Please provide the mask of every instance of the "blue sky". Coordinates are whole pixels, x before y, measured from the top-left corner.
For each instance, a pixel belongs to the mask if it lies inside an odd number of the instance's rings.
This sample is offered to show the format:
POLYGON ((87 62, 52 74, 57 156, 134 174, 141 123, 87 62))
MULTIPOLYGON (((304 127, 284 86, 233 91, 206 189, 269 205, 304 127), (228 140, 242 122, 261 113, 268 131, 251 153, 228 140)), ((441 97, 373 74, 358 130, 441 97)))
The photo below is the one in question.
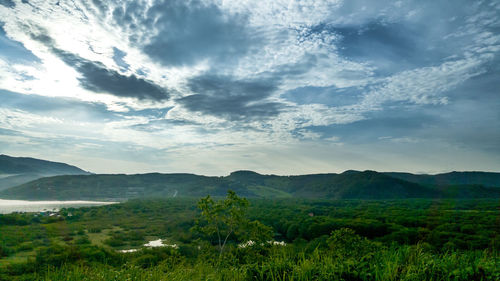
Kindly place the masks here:
POLYGON ((69 163, 97 173, 188 172, 210 175, 224 175, 240 168, 264 173, 295 174, 342 171, 347 169, 438 173, 454 170, 500 171, 500 1, 416 1, 322 0, 312 1, 276 0, 272 1, 222 0, 66 1, 0 0, 0 153, 16 156, 28 156, 69 163))

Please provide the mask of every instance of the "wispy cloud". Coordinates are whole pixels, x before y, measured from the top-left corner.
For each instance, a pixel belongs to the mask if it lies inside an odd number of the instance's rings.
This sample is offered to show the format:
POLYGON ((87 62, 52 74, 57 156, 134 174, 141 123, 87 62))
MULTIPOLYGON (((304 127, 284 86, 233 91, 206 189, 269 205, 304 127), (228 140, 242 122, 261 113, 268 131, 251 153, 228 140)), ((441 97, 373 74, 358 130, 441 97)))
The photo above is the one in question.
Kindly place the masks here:
MULTIPOLYGON (((233 159, 232 165, 251 168, 271 157, 281 158, 280 153, 293 153, 290 157, 316 167, 330 167, 328 156, 341 157, 340 149, 360 150, 367 154, 380 155, 381 151, 396 155, 403 147, 417 155, 433 146, 459 147, 455 154, 477 157, 499 168, 498 151, 492 144, 500 142, 498 131, 500 117, 494 107, 500 103, 498 84, 500 41, 500 4, 496 1, 339 1, 335 0, 303 1, 296 0, 254 1, 239 0, 149 1, 27 1, 9 0, 0 2, 0 129, 20 133, 7 136, 18 150, 34 142, 48 146, 66 139, 77 147, 76 154, 90 152, 115 159, 121 168, 127 166, 123 151, 141 151, 136 158, 153 164, 153 155, 158 153, 175 160, 167 167, 187 167, 187 154, 211 148, 233 159), (310 144, 337 151, 329 156, 315 152, 305 161, 310 144), (265 152, 255 154, 256 148, 265 152)), ((221 163, 215 168, 208 168, 207 161, 213 154, 206 152, 196 165, 211 172, 231 170, 221 163)), ((360 167, 362 162, 387 165, 355 153, 360 167)))

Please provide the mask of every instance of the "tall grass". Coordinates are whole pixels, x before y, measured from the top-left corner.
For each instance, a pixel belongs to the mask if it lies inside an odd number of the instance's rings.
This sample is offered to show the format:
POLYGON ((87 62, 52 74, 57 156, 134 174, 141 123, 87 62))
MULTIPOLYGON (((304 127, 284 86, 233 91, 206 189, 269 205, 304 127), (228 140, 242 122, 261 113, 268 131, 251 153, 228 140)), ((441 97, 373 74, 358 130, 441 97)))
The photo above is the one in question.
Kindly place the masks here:
POLYGON ((149 268, 127 265, 117 268, 101 264, 87 265, 66 265, 59 268, 53 268, 36 276, 36 280, 68 281, 75 280, 217 280, 267 280, 272 281, 291 280, 295 281, 308 280, 382 280, 386 281, 395 280, 427 280, 431 281, 448 280, 500 280, 500 269, 493 253, 486 251, 473 251, 451 252, 438 254, 427 250, 425 245, 415 246, 394 246, 380 249, 375 252, 370 252, 360 256, 340 256, 330 250, 315 250, 311 253, 297 252, 291 247, 278 248, 272 249, 267 258, 258 262, 243 264, 235 264, 230 261, 218 267, 202 260, 181 263, 173 267, 164 262, 149 268))

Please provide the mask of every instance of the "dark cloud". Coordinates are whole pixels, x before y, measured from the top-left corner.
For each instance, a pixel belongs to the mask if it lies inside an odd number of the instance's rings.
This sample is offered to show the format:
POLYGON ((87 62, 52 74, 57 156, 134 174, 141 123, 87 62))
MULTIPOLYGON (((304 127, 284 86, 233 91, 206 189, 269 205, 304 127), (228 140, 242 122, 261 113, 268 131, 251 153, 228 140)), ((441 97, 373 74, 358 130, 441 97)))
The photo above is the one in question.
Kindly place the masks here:
POLYGON ((210 75, 202 75, 190 80, 188 86, 192 92, 197 93, 177 100, 189 110, 217 116, 232 120, 253 119, 258 119, 270 117, 278 114, 284 105, 280 103, 265 101, 277 88, 278 81, 269 79, 253 80, 238 80, 231 77, 210 75))
POLYGON ((121 97, 129 97, 141 99, 148 99, 158 101, 168 99, 170 95, 166 90, 150 81, 138 77, 134 75, 126 76, 121 74, 115 70, 107 69, 105 65, 99 62, 87 60, 69 52, 56 48, 52 38, 44 34, 36 35, 32 34, 32 38, 44 44, 50 48, 52 52, 62 59, 65 63, 79 71, 82 76, 79 80, 81 85, 86 89, 98 93, 104 92, 121 97))
POLYGON ((108 1, 93 0, 91 1, 96 9, 101 13, 105 13, 108 9, 107 3, 108 1))
POLYGON ((134 75, 126 76, 121 74, 114 70, 107 69, 102 63, 90 61, 73 54, 60 50, 55 50, 55 53, 69 65, 73 67, 80 72, 83 77, 79 79, 81 85, 86 89, 97 93, 104 92, 121 97, 131 97, 141 99, 147 99, 159 101, 168 99, 170 95, 167 91, 154 83, 138 77, 134 75))
MULTIPOLYGON (((472 27, 474 18, 481 13, 491 9, 485 0, 482 4, 478 1, 472 3, 466 0, 448 1, 408 1, 396 8, 393 1, 374 1, 357 0, 344 2, 339 13, 344 16, 343 20, 311 26, 299 35, 305 39, 313 35, 328 33, 337 35, 337 41, 333 42, 336 46, 339 54, 350 60, 375 66, 375 74, 379 76, 386 76, 402 71, 428 66, 435 66, 452 57, 461 56, 475 44, 474 38, 467 29, 472 27)), ((484 31, 488 29, 481 27, 484 31)))
MULTIPOLYGON (((45 45, 50 48, 54 48, 55 43, 53 39, 49 36, 43 33, 36 34, 32 33, 30 35, 32 39, 37 41, 45 45)), ((41 31, 44 32, 43 28, 41 31)))
POLYGON ((170 0, 168 1, 156 1, 151 8, 144 7, 141 3, 135 2, 117 6, 112 12, 113 18, 118 25, 132 31, 131 41, 141 46, 143 38, 140 37, 143 29, 152 32, 158 32, 143 47, 144 52, 152 58, 165 65, 191 65, 208 58, 213 62, 229 62, 248 52, 249 48, 261 40, 246 27, 246 17, 239 15, 225 15, 217 6, 197 0, 188 1, 180 0, 170 0))
POLYGON ((363 63, 369 62, 373 66, 377 67, 375 72, 379 75, 390 75, 402 71, 425 66, 432 66, 440 63, 440 61, 451 54, 449 49, 432 47, 433 42, 433 38, 429 38, 426 34, 427 30, 414 25, 407 24, 403 22, 393 23, 387 23, 377 21, 358 26, 332 27, 324 26, 325 29, 340 36, 338 41, 339 49, 339 54, 351 60, 363 63))
MULTIPOLYGON (((341 42, 340 54, 351 58, 355 58, 364 60, 368 59, 381 58, 392 61, 397 60, 403 64, 414 58, 416 54, 421 48, 417 39, 419 35, 419 31, 403 25, 399 23, 387 24, 377 22, 373 22, 360 27, 343 27, 332 29, 341 36, 341 42)), ((426 59, 425 57, 420 59, 426 59)))
POLYGON ((2 5, 6 7, 11 8, 15 7, 16 4, 11 0, 0 0, 0 5, 2 5))

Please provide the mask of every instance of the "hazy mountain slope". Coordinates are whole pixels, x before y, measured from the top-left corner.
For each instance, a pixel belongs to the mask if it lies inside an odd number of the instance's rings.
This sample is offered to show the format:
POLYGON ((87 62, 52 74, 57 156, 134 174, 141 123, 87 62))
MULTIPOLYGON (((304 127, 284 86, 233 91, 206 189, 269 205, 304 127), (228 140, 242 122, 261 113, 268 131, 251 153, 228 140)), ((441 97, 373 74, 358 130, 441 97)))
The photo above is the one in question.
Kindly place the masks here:
POLYGON ((13 157, 5 155, 0 155, 0 190, 19 185, 42 177, 58 175, 68 175, 91 174, 76 167, 64 163, 54 162, 32 158, 24 157, 13 157))
POLYGON ((431 175, 421 174, 423 175, 407 173, 389 172, 383 174, 385 174, 397 178, 412 182, 421 184, 438 185, 480 185, 494 187, 500 187, 500 173, 488 172, 481 172, 474 171, 470 172, 454 172, 431 175))
POLYGON ((50 174, 56 173, 73 174, 87 174, 89 173, 80 169, 80 168, 63 163, 43 160, 33 158, 23 157, 12 157, 5 155, 0 155, 0 174, 16 174, 27 173, 50 174))
MULTIPOLYGON (((436 191, 430 188, 398 179, 379 173, 372 171, 356 172, 350 171, 338 175, 330 184, 323 187, 326 193, 323 195, 329 198, 356 199, 381 199, 404 198, 428 198, 437 197, 436 191)), ((296 195, 307 195, 307 188, 302 190, 296 195)))
POLYGON ((202 196, 209 194, 217 196, 225 195, 227 189, 232 189, 242 196, 270 198, 287 197, 331 199, 381 199, 416 198, 500 198, 500 189, 474 185, 434 186, 422 185, 391 177, 386 174, 370 171, 348 171, 341 174, 320 174, 293 176, 262 175, 251 171, 236 171, 225 177, 211 177, 188 174, 158 174, 160 173, 129 175, 91 175, 59 176, 43 178, 0 192, 0 198, 33 199, 119 199, 143 197, 202 196))
POLYGON ((2 174, 0 177, 0 191, 5 189, 23 184, 40 178, 44 176, 43 175, 35 174, 17 174, 13 175, 9 174, 2 174))
POLYGON ((436 196, 435 190, 422 186, 372 171, 366 171, 362 172, 356 171, 347 171, 341 174, 316 174, 286 177, 279 177, 287 180, 284 190, 296 197, 313 198, 326 198, 337 199, 346 198, 369 199, 411 198, 427 198, 436 196))
POLYGON ((481 185, 440 185, 435 188, 439 190, 443 197, 448 198, 500 198, 500 187, 489 187, 481 185))
POLYGON ((199 176, 191 174, 162 174, 154 173, 152 174, 122 175, 96 175, 62 176, 47 177, 24 184, 20 186, 3 191, 0 196, 5 197, 12 197, 30 199, 93 199, 97 198, 102 199, 119 199, 143 197, 172 196, 204 196, 208 194, 217 195, 225 195, 227 189, 231 188, 243 196, 254 197, 254 193, 244 188, 239 188, 237 184, 229 186, 222 178, 199 176))

